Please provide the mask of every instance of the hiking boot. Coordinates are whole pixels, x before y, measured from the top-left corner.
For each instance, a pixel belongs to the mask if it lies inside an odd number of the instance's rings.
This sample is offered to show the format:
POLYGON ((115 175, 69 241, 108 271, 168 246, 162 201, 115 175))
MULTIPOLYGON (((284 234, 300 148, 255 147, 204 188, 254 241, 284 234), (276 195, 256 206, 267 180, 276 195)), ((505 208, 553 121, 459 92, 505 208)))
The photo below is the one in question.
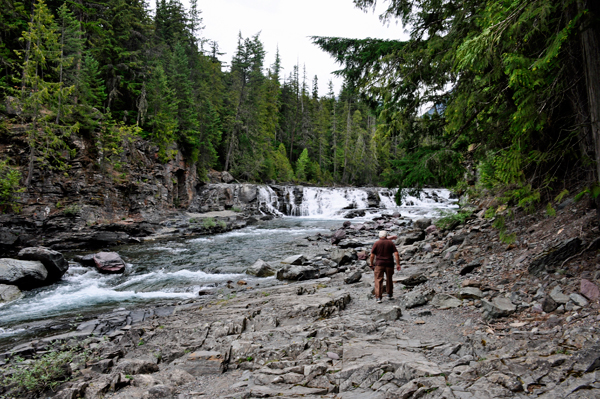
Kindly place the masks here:
POLYGON ((388 300, 390 300, 390 301, 394 299, 393 295, 388 295, 388 300))
POLYGON ((381 298, 377 298, 376 302, 379 304, 382 303, 382 299, 381 298))

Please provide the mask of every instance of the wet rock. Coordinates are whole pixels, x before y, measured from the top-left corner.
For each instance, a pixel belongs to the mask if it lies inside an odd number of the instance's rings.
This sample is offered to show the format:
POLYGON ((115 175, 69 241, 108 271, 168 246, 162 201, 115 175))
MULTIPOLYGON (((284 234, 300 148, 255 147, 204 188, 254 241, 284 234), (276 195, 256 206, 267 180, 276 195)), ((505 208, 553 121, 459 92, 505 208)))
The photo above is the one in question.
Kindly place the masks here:
POLYGON ((352 284, 360 281, 362 277, 362 272, 358 270, 357 270, 350 273, 345 276, 344 281, 347 284, 352 284))
POLYGON ((505 317, 510 315, 516 311, 516 307, 508 298, 502 297, 496 297, 490 302, 484 299, 481 300, 483 308, 485 313, 488 318, 496 318, 505 317))
POLYGON ((124 272, 126 267, 125 263, 121 258, 116 252, 100 252, 95 254, 93 258, 97 269, 99 272, 107 274, 119 274, 124 272))
POLYGON ((276 278, 279 280, 288 280, 299 281, 306 280, 315 279, 320 277, 320 273, 319 269, 313 266, 305 265, 307 266, 297 265, 286 265, 277 271, 276 278))
POLYGON ((465 287, 460 290, 459 294, 459 298, 462 299, 479 299, 483 297, 483 294, 481 290, 475 287, 465 287))
POLYGON ((461 300, 451 295, 447 294, 440 293, 435 295, 431 300, 431 304, 441 309, 445 309, 454 308, 461 306, 462 302, 461 300))
POLYGON ((21 250, 18 255, 20 259, 24 260, 39 261, 42 263, 48 272, 47 282, 52 282, 60 280, 67 270, 69 266, 63 255, 59 252, 50 249, 45 247, 29 247, 21 250))
POLYGON ((394 281, 402 284, 408 287, 414 287, 418 285, 423 284, 428 281, 428 278, 422 274, 418 273, 407 277, 403 276, 402 276, 398 278, 394 281))
POLYGON ((73 261, 77 262, 84 266, 93 267, 95 266, 94 258, 94 254, 90 254, 86 255, 80 255, 74 256, 73 261))
POLYGON ((471 262, 461 269, 460 273, 458 273, 462 276, 471 273, 477 268, 481 266, 481 262, 476 260, 471 262))
POLYGON ((302 265, 306 260, 306 258, 302 255, 293 255, 281 261, 282 264, 297 265, 302 265))
POLYGON ((348 228, 353 224, 349 221, 345 221, 343 222, 343 226, 344 228, 348 228))
POLYGON ((331 243, 332 245, 336 245, 345 238, 346 238, 346 234, 345 230, 341 229, 339 229, 332 235, 331 239, 331 243))
POLYGON ((214 374, 220 374, 225 371, 226 363, 224 356, 220 352, 214 351, 198 351, 186 355, 174 361, 172 364, 196 377, 203 375, 214 374))
POLYGON ((559 304, 565 304, 569 302, 570 298, 566 295, 562 293, 562 290, 560 286, 555 286, 551 291, 549 295, 553 300, 559 304))
POLYGON ((542 302, 541 307, 542 305, 542 310, 547 313, 550 313, 556 310, 559 306, 557 302, 553 300, 550 296, 546 296, 542 302))
POLYGON ((403 303, 405 308, 408 309, 424 305, 432 299, 435 293, 433 289, 423 289, 419 290, 415 290, 403 295, 401 298, 402 303, 403 303))
POLYGON ((246 273, 258 277, 267 277, 275 275, 276 271, 266 262, 260 259, 258 259, 255 263, 246 270, 246 273))
POLYGON ((424 230, 428 228, 432 224, 432 220, 428 218, 423 218, 415 220, 414 225, 419 229, 424 230))
POLYGON ((598 286, 590 281, 586 279, 582 279, 580 285, 580 293, 584 296, 589 300, 592 301, 596 301, 600 296, 600 292, 598 286))
POLYGON ((29 261, 6 258, 0 258, 0 284, 15 285, 22 289, 29 289, 42 286, 45 284, 48 273, 46 269, 42 263, 38 261, 29 261))
POLYGON ((10 285, 0 284, 0 303, 13 301, 14 300, 19 299, 22 295, 22 293, 17 286, 13 285, 10 285))
POLYGON ((544 272, 554 272, 556 267, 562 262, 579 251, 581 247, 581 240, 577 237, 567 240, 566 240, 555 246, 537 255, 532 259, 528 269, 529 273, 537 276, 544 272))

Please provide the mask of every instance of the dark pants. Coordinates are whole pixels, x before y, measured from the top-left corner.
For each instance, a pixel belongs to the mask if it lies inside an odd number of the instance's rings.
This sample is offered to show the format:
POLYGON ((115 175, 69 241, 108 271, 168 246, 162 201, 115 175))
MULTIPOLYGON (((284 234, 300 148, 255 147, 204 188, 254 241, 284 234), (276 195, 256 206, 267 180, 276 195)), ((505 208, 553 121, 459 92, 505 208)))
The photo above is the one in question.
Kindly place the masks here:
POLYGON ((385 275, 386 287, 388 296, 393 296, 393 281, 392 277, 394 272, 394 267, 379 266, 375 266, 374 272, 375 280, 375 298, 382 298, 383 293, 383 289, 384 273, 385 275))

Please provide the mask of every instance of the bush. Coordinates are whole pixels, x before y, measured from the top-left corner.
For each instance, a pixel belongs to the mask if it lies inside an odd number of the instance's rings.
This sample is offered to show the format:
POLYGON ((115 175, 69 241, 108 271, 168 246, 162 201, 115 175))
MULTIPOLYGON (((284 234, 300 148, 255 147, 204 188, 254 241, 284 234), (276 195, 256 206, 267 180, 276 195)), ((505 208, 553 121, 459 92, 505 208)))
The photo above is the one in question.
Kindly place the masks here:
POLYGON ((459 210, 458 212, 448 211, 440 211, 440 218, 434 223, 440 230, 444 230, 454 228, 460 224, 464 224, 471 216, 473 212, 469 210, 459 210))
POLYGON ((214 219, 212 218, 207 218, 203 220, 202 225, 203 228, 206 229, 214 228, 216 225, 216 223, 214 219))
POLYGON ((7 160, 3 161, 0 161, 0 210, 11 210, 17 213, 20 209, 19 205, 17 204, 18 194, 24 191, 24 188, 19 188, 19 183, 21 179, 21 173, 17 170, 9 165, 7 160))
POLYGON ((71 217, 76 216, 80 213, 81 209, 78 205, 68 205, 70 206, 66 206, 63 210, 63 215, 71 217))

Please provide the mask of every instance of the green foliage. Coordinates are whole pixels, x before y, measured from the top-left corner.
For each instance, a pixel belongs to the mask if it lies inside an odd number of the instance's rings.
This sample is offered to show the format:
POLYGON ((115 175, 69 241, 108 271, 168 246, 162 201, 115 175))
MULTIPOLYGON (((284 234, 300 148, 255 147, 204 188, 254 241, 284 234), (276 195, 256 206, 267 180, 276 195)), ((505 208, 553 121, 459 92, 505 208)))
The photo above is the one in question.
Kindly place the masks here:
POLYGON ((302 151, 302 152, 297 162, 296 171, 296 178, 301 181, 303 181, 307 180, 307 168, 310 164, 310 160, 308 156, 308 152, 306 148, 302 151))
POLYGON ((556 215, 556 210, 553 208, 551 203, 549 202, 546 207, 546 213, 548 217, 555 217, 556 215))
POLYGON ((70 206, 66 206, 63 210, 63 215, 71 217, 76 216, 80 213, 81 209, 78 205, 68 205, 70 206))
POLYGON ((502 215, 497 215, 493 225, 499 232, 499 237, 502 242, 506 244, 513 244, 516 240, 516 233, 508 234, 506 228, 505 217, 502 215))
POLYGON ((202 227, 205 229, 209 229, 213 228, 217 225, 214 219, 215 218, 204 218, 202 222, 202 227))
POLYGON ((26 394, 38 395, 48 389, 53 389, 69 378, 70 374, 69 364, 74 361, 77 356, 83 356, 85 362, 88 356, 87 353, 79 354, 74 350, 67 351, 52 351, 26 364, 22 358, 16 358, 14 363, 12 363, 8 366, 9 372, 0 377, 0 383, 5 387, 11 387, 8 396, 26 394))
POLYGON ((17 212, 21 209, 17 202, 18 198, 18 194, 24 191, 24 188, 20 187, 21 174, 17 169, 10 166, 7 159, 3 161, 0 161, 0 208, 3 212, 10 211, 17 212))
POLYGON ((217 224, 221 229, 225 229, 227 226, 227 224, 223 221, 221 220, 217 222, 217 224))
POLYGON ((440 211, 439 218, 435 221, 435 225, 441 230, 451 229, 461 224, 464 224, 467 220, 471 218, 473 212, 469 210, 460 210, 456 212, 452 211, 440 211))

